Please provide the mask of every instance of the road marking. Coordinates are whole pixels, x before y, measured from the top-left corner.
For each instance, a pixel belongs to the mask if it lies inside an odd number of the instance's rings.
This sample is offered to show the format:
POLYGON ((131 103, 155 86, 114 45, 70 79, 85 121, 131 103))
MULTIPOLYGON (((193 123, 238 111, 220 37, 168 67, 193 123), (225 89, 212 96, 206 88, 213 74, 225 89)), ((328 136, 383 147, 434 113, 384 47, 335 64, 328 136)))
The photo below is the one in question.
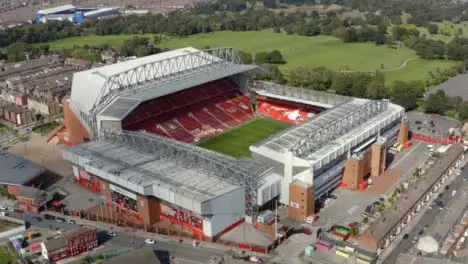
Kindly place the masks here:
POLYGON ((422 142, 418 142, 413 148, 402 157, 396 162, 390 166, 390 168, 394 168, 397 165, 402 161, 405 160, 406 157, 410 154, 422 144, 422 142))

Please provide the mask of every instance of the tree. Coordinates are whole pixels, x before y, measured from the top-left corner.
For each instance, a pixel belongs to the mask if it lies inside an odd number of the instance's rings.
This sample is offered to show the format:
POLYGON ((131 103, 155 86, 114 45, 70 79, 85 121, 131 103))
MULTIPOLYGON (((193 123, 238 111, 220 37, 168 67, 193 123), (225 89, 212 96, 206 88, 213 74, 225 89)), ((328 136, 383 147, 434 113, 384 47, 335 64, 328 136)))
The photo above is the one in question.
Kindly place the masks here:
POLYGON ((389 93, 387 87, 385 87, 385 77, 383 73, 379 71, 378 70, 375 74, 374 78, 369 83, 367 86, 366 93, 366 98, 377 100, 383 99, 385 98, 389 98, 389 93))
POLYGON ((340 36, 339 36, 342 41, 346 43, 353 42, 357 42, 358 40, 358 34, 356 30, 357 29, 351 28, 347 28, 341 32, 340 36))
POLYGON ((259 52, 255 54, 255 63, 259 65, 260 65, 268 63, 269 59, 269 54, 266 52, 259 52))
POLYGON ((437 92, 435 93, 430 94, 425 103, 425 111, 426 113, 430 113, 442 115, 444 114, 446 109, 447 109, 448 104, 448 100, 446 95, 444 91, 442 90, 437 90, 437 92))
POLYGON ((243 63, 247 64, 251 64, 253 63, 252 54, 249 52, 244 51, 240 50, 238 52, 241 59, 243 63))
POLYGON ((419 81, 406 82, 400 81, 395 81, 392 87, 391 92, 391 97, 393 101, 397 104, 401 105, 403 107, 407 110, 411 110, 417 108, 417 102, 419 98, 423 96, 424 90, 424 84, 419 81))
POLYGON ((268 54, 268 62, 274 64, 285 64, 286 62, 283 57, 281 53, 277 50, 274 50, 268 54))
POLYGON ((438 34, 439 28, 437 24, 431 23, 429 23, 427 28, 429 33, 432 34, 438 34))
POLYGON ((461 121, 468 121, 468 102, 464 102, 461 107, 458 113, 458 116, 461 121))
POLYGON ((353 96, 354 93, 353 88, 353 79, 351 75, 346 73, 338 73, 334 79, 331 89, 334 90, 337 94, 349 96, 353 96))

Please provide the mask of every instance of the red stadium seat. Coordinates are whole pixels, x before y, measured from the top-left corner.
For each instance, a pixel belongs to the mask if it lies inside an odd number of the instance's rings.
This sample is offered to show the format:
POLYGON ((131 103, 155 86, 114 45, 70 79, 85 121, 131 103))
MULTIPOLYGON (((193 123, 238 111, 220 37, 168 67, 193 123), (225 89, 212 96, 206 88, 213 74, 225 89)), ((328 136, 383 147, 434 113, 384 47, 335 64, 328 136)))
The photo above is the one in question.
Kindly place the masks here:
POLYGON ((312 109, 307 109, 303 106, 298 103, 298 105, 292 102, 280 102, 273 100, 263 99, 265 100, 259 100, 257 104, 257 110, 259 114, 264 116, 268 116, 274 119, 286 122, 295 123, 301 123, 305 121, 313 116, 319 112, 312 109))
POLYGON ((235 82, 229 79, 222 79, 216 81, 157 98, 140 104, 135 110, 123 120, 124 129, 133 130, 143 130, 147 132, 169 137, 184 142, 192 142, 221 133, 226 129, 237 125, 254 117, 253 110, 251 106, 250 99, 247 95, 242 95, 235 82), (233 98, 237 98, 235 103, 227 102, 233 98))

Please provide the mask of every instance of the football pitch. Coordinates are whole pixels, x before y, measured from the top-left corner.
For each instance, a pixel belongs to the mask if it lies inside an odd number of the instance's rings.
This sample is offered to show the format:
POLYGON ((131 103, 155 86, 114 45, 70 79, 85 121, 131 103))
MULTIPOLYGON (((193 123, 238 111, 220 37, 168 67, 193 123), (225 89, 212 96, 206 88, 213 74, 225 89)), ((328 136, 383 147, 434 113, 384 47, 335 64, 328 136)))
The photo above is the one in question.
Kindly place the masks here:
POLYGON ((291 126, 292 124, 264 118, 259 118, 245 124, 227 131, 227 132, 201 142, 198 146, 235 157, 250 157, 249 146, 254 144, 278 132, 291 126))

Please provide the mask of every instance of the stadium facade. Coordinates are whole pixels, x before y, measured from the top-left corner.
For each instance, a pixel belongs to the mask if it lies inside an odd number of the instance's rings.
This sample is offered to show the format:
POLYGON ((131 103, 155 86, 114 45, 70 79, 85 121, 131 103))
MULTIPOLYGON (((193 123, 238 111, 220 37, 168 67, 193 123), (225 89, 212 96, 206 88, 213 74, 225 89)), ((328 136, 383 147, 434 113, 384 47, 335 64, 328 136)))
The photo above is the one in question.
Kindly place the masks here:
POLYGON ((377 175, 382 172, 386 147, 396 140, 407 141, 407 131, 400 129, 404 113, 402 108, 385 100, 373 101, 285 87, 263 82, 252 84, 249 80, 250 73, 262 70, 257 65, 244 65, 233 48, 220 48, 201 51, 193 48, 184 48, 81 72, 74 74, 71 97, 64 105, 66 132, 60 136, 60 142, 68 147, 63 147, 63 157, 73 164, 77 182, 107 197, 109 204, 121 211, 134 216, 136 220, 151 225, 164 220, 189 231, 195 236, 216 237, 244 219, 254 221, 260 207, 277 198, 290 207, 290 216, 302 221, 314 211, 316 201, 326 195, 340 183, 351 188, 365 181, 366 171, 377 175), (261 116, 298 124, 250 147, 252 159, 244 158, 238 159, 195 146, 198 141, 211 137, 261 116))
POLYGON ((121 14, 117 8, 113 8, 109 7, 105 8, 78 8, 70 4, 67 5, 59 6, 38 11, 35 16, 34 22, 37 24, 42 23, 47 23, 51 21, 69 21, 78 24, 83 23, 87 19, 97 19, 102 18, 108 16, 120 15, 121 14))

